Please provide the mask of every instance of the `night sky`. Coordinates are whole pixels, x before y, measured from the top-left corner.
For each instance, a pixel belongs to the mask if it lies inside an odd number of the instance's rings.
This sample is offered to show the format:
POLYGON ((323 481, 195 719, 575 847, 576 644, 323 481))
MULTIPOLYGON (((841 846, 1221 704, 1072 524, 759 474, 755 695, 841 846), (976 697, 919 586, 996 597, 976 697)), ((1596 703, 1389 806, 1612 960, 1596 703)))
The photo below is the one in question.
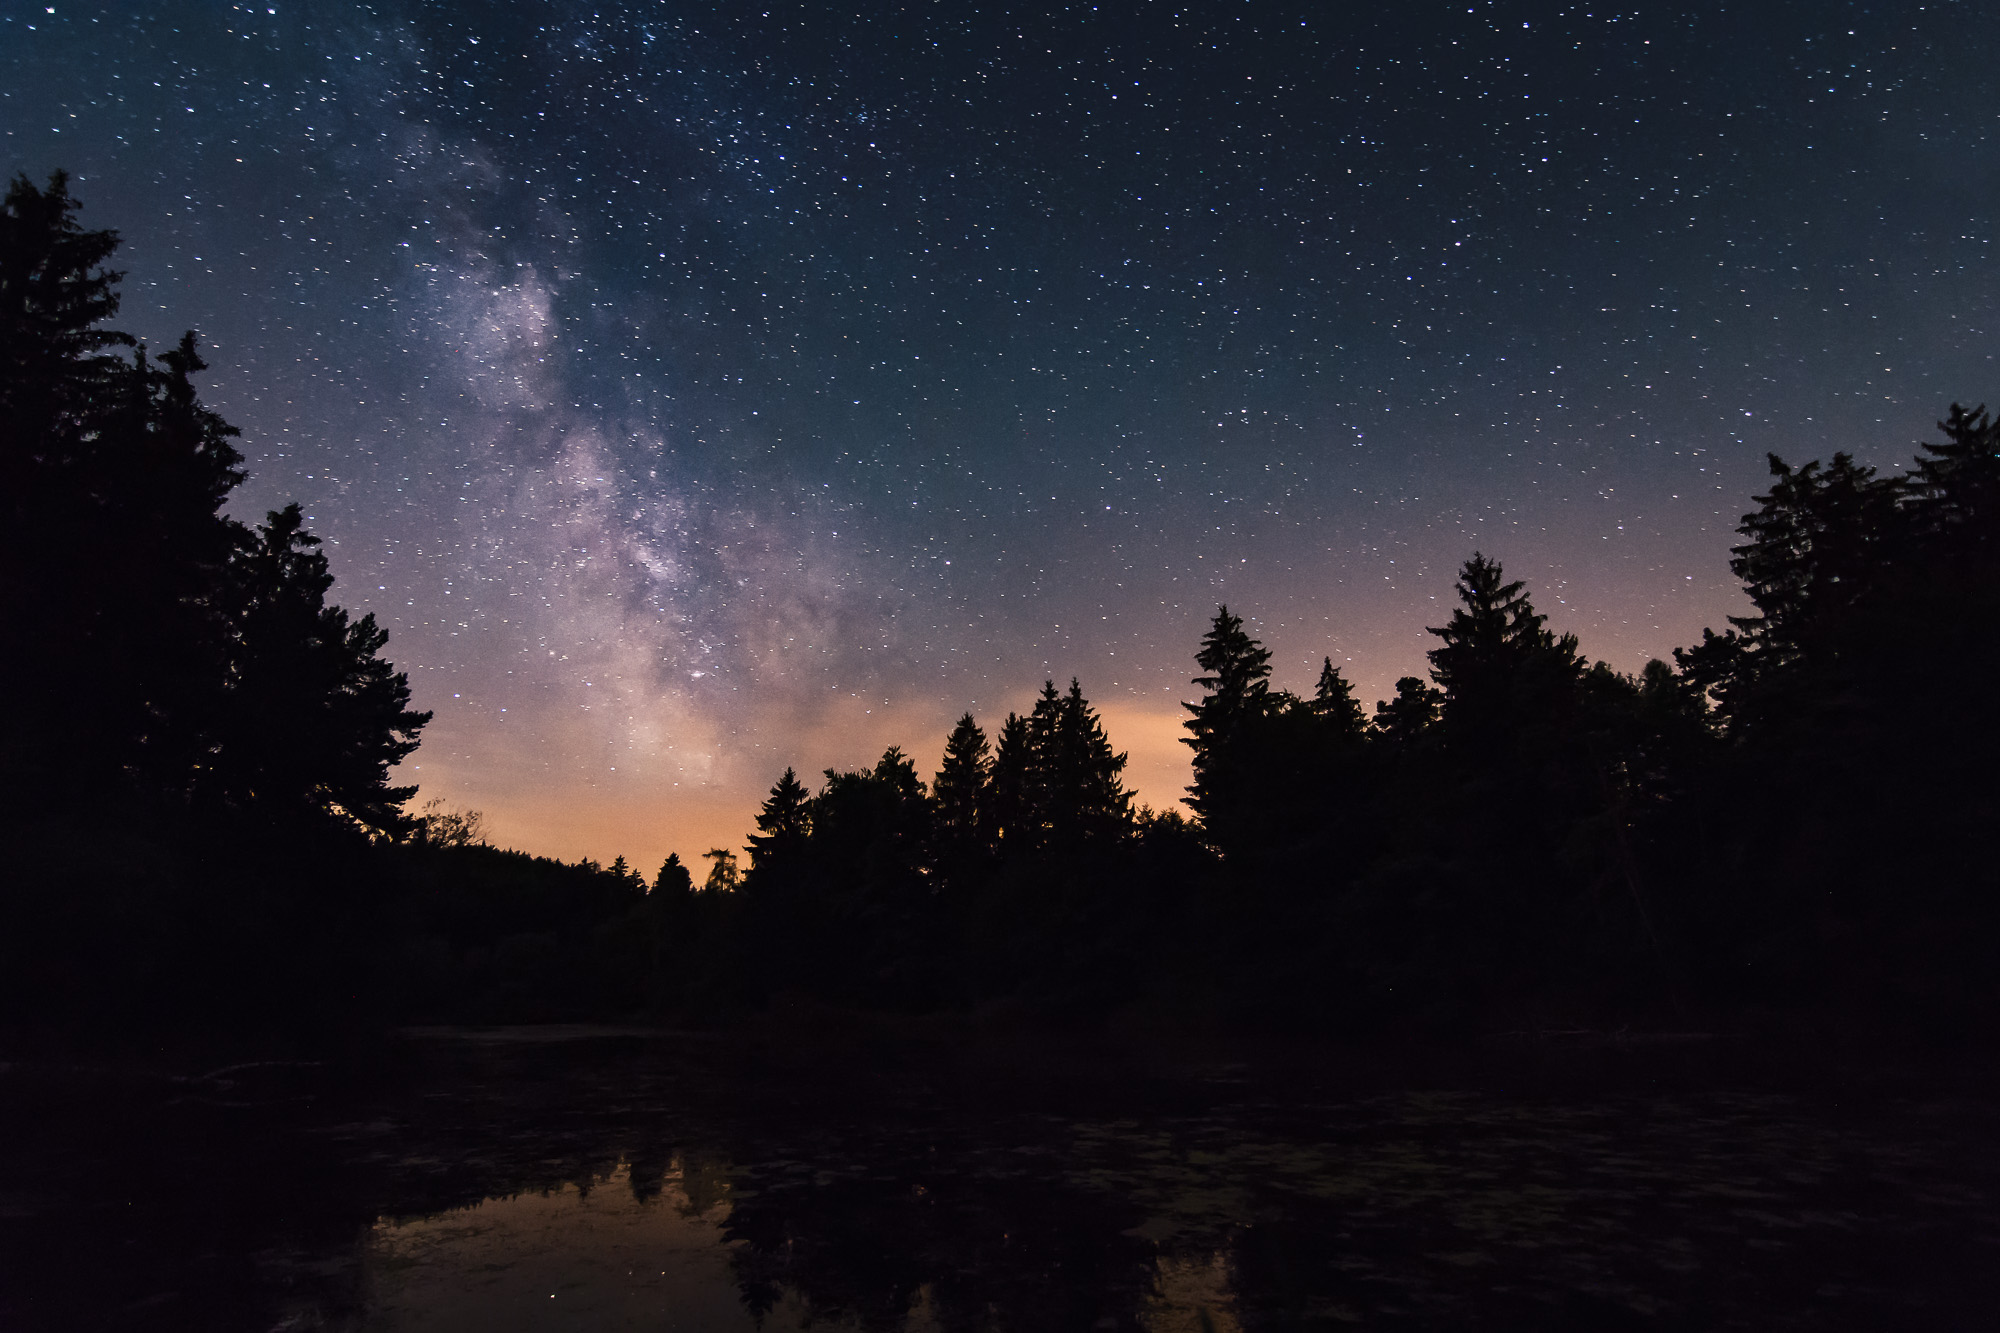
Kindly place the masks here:
POLYGON ((970 707, 992 732, 1048 678, 1081 677, 1146 803, 1171 805, 1187 778, 1178 726, 1199 637, 1223 600, 1275 651, 1276 683, 1306 691, 1329 654, 1371 703, 1417 672, 1472 550, 1498 558, 1589 655, 1631 672, 1742 608, 1726 553, 1771 451, 1898 466, 1952 401, 1983 402, 1995 389, 2000 5, 1111 4, 1047 11, 937 5, 0 3, 0 166, 38 179, 66 167, 89 224, 123 232, 124 326, 160 345, 192 325, 209 344, 208 400, 241 428, 251 477, 231 506, 245 519, 297 497, 328 544, 341 604, 377 615, 432 724, 411 766, 426 795, 485 810, 497 841, 544 853, 657 862, 740 840, 779 771, 862 766, 896 742, 931 773, 952 719, 970 707))

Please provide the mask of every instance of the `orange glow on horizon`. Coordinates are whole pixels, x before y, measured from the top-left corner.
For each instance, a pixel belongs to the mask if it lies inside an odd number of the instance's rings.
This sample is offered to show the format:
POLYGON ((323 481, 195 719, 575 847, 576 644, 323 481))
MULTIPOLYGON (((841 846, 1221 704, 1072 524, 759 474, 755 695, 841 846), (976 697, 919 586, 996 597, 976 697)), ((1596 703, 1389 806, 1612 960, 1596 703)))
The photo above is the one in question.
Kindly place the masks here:
MULTIPOLYGON (((707 778, 676 776, 666 768, 626 765, 561 783, 509 780, 524 770, 467 756, 458 763, 441 757, 447 746, 425 746, 399 776, 422 787, 414 806, 437 796, 453 809, 476 809, 484 815, 486 837, 493 844, 572 862, 587 857, 607 865, 620 854, 650 881, 670 851, 698 871, 701 854, 713 847, 743 848, 763 799, 787 765, 815 790, 826 768, 848 770, 870 766, 892 744, 916 760, 919 775, 929 783, 941 762, 945 738, 961 711, 937 706, 872 706, 848 698, 811 723, 785 728, 790 758, 761 741, 715 765, 707 778)), ((1180 807, 1192 772, 1178 705, 1115 699, 1096 706, 1114 747, 1130 756, 1124 779, 1136 802, 1160 810, 1180 807)), ((1035 694, 1030 689, 1006 706, 974 712, 991 740, 1008 711, 1027 712, 1035 694)))

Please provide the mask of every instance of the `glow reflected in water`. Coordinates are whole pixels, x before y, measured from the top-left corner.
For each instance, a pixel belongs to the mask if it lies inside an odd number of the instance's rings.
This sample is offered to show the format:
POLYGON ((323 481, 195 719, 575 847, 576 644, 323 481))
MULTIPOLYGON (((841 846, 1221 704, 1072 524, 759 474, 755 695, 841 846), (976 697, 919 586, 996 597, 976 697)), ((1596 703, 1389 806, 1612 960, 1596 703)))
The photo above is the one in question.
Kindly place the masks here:
POLYGON ((208 1081, 69 1074, 14 1077, 0 1092, 0 1328, 279 1330, 834 1330, 961 1333, 1239 1333, 1246 1328, 1989 1328, 2000 1301, 2000 1113, 1989 1097, 1847 1098, 1764 1089, 1565 1089, 1530 1096, 1490 1087, 1307 1097, 1285 1082, 1010 1088, 998 1075, 938 1090, 921 1076, 823 1060, 806 1074, 707 1068, 681 1046, 623 1041, 445 1043, 377 1092, 322 1100, 294 1065, 257 1065, 208 1081))
MULTIPOLYGON (((377 1219, 364 1240, 361 1263, 366 1312, 362 1326, 369 1330, 484 1333, 517 1330, 753 1330, 762 1333, 863 1327, 859 1321, 816 1310, 799 1293, 781 1287, 779 1301, 758 1319, 746 1305, 733 1263, 742 1241, 727 1236, 737 1182, 726 1164, 676 1156, 660 1181, 635 1180, 629 1162, 582 1185, 496 1197, 429 1216, 377 1219)), ((1136 1320, 1147 1333, 1239 1333, 1232 1262, 1225 1249, 1197 1255, 1160 1255, 1136 1320)), ((941 1328, 930 1283, 912 1292, 902 1327, 908 1333, 928 1333, 941 1328)))
MULTIPOLYGON (((690 1198, 685 1160, 676 1158, 659 1190, 635 1189, 629 1163, 584 1187, 569 1183, 554 1191, 486 1199, 472 1206, 412 1220, 378 1219, 366 1240, 364 1265, 370 1329, 399 1330, 625 1329, 753 1330, 760 1327, 741 1303, 723 1230, 730 1208, 728 1180, 699 1181, 690 1198)), ((762 1321, 764 1330, 803 1328, 805 1312, 789 1301, 762 1321)))

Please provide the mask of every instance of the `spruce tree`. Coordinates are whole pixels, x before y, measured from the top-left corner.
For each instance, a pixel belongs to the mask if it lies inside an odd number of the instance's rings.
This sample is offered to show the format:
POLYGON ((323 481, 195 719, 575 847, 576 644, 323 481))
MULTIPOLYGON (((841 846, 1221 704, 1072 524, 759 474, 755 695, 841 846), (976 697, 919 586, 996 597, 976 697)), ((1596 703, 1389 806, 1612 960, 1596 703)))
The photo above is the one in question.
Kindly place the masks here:
POLYGON ((1244 630, 1242 620, 1223 606, 1219 608, 1195 658, 1205 673, 1192 680, 1207 696, 1198 702, 1182 704, 1192 716, 1183 725, 1190 734, 1182 740, 1193 749, 1193 784, 1188 788, 1190 804, 1220 844, 1230 841, 1232 824, 1249 814, 1256 733, 1278 704, 1269 689, 1270 652, 1244 630))
POLYGON ((1046 682, 1027 718, 1010 714, 1002 728, 989 783, 992 825, 1000 854, 1008 857, 1118 839, 1131 830, 1131 796, 1120 779, 1128 757, 1114 751, 1100 721, 1074 677, 1067 692, 1058 692, 1052 680, 1046 682))
POLYGON ((1860 466, 1846 453, 1836 453, 1830 466, 1814 460, 1794 470, 1774 454, 1767 457, 1774 481, 1768 494, 1756 497, 1760 509, 1744 517, 1740 531, 1750 540, 1732 549, 1731 570, 1741 578, 1759 615, 1730 618, 1761 650, 1788 661, 1815 628, 1866 596, 1879 581, 1893 546, 1900 486, 1877 478, 1875 469, 1860 466))
POLYGON ((53 172, 44 191, 22 176, 15 177, 0 208, 0 466, 4 492, 11 500, 26 500, 35 492, 34 468, 57 470, 84 462, 83 449, 97 428, 97 417, 127 368, 121 359, 104 354, 108 348, 134 345, 130 335, 99 327, 118 311, 120 274, 101 267, 120 243, 116 231, 83 229, 75 219, 81 205, 69 195, 66 173, 53 172))
POLYGON ((1335 738, 1358 739, 1366 733, 1367 721, 1351 685, 1331 663, 1330 657, 1325 657, 1314 695, 1308 706, 1312 714, 1324 722, 1335 738))
POLYGON ((1946 419, 1937 424, 1946 438, 1943 444, 1924 443, 1905 484, 1921 533, 1963 536, 1989 551, 2000 539, 2000 423, 1991 419, 1984 406, 1969 411, 1953 402, 1946 419))
POLYGON ((411 751, 429 715, 409 710, 407 680, 379 657, 386 632, 324 601, 332 578, 293 505, 253 532, 221 513, 227 494, 244 479, 234 428, 201 403, 192 380, 204 367, 192 332, 155 361, 140 346, 129 361, 107 352, 135 341, 100 324, 116 312, 118 275, 100 267, 118 243, 114 232, 83 230, 59 172, 43 191, 17 178, 0 207, 0 557, 0 620, 37 629, 18 651, 0 655, 0 687, 16 698, 38 697, 57 681, 87 708, 26 710, 0 744, 0 782, 18 802, 43 805, 85 802, 112 794, 282 815, 310 812, 378 832, 403 832, 411 823, 398 807, 415 789, 389 786, 388 769, 411 751))
POLYGON ((751 834, 748 840, 753 862, 748 876, 750 885, 755 886, 775 872, 792 868, 805 853, 812 832, 812 799, 792 767, 787 767, 762 805, 755 821, 758 832, 751 834))
POLYGON ((1009 856, 1038 849, 1042 843, 1042 805, 1038 795, 1042 773, 1031 721, 1010 711, 999 733, 990 779, 990 806, 992 833, 1001 855, 1009 856))
POLYGON ((1131 825, 1131 793, 1124 788, 1120 775, 1127 764, 1127 755, 1115 753, 1099 718, 1083 695, 1078 680, 1073 678, 1068 691, 1044 714, 1039 703, 1036 716, 1048 727, 1043 743, 1047 800, 1046 823, 1053 841, 1064 844, 1111 842, 1128 832, 1131 825))
POLYGON ((941 767, 931 787, 939 860, 956 864, 980 854, 987 845, 991 818, 990 797, 991 747, 970 711, 962 716, 948 738, 941 767))
POLYGON ((230 618, 234 628, 223 708, 211 763, 198 779, 200 791, 236 807, 280 815, 308 812, 349 821, 375 832, 400 833, 410 822, 400 809, 417 788, 390 785, 389 769, 415 749, 431 713, 410 711, 408 679, 378 655, 388 636, 369 614, 354 622, 343 608, 325 602, 333 580, 318 539, 303 530, 299 505, 273 512, 245 541, 231 567, 230 618))
POLYGON ((230 427, 198 404, 189 377, 202 368, 190 334, 155 367, 140 348, 130 362, 108 352, 135 344, 129 335, 100 327, 118 309, 118 274, 100 267, 119 243, 115 232, 83 230, 60 171, 43 191, 18 177, 0 207, 0 622, 35 627, 14 651, 0 655, 0 687, 12 698, 34 697, 56 679, 88 709, 23 709, 0 743, 0 781, 20 803, 63 803, 133 782, 183 793, 221 684, 225 629, 214 608, 216 586, 238 529, 219 513, 224 496, 242 477, 230 427))
POLYGON ((1029 790, 1033 804, 1033 820, 1038 831, 1038 845, 1045 847, 1053 842, 1059 822, 1057 776, 1059 757, 1057 748, 1063 711, 1063 698, 1051 680, 1045 680, 1044 688, 1037 697, 1028 717, 1031 761, 1029 790))
POLYGON ((1739 577, 1758 614, 1729 618, 1733 628, 1720 636, 1706 630, 1700 645, 1676 652, 1676 659, 1692 680, 1715 696, 1718 712, 1739 735, 1762 728, 1785 730, 1820 726, 1819 710, 1849 691, 1848 672, 1860 622, 1871 617, 1870 602, 1881 602, 1887 588, 1923 563, 1909 541, 1902 480, 1882 479, 1844 453, 1836 453, 1830 465, 1814 460, 1794 469, 1774 454, 1767 456, 1773 483, 1737 528, 1747 541, 1732 548, 1731 570, 1739 577))
POLYGON ((1476 745, 1494 742, 1526 725, 1537 725, 1565 708, 1584 667, 1574 635, 1555 636, 1534 608, 1521 581, 1505 582, 1501 566, 1476 552, 1463 567, 1456 583, 1461 602, 1446 625, 1428 630, 1444 642, 1429 653, 1433 680, 1443 693, 1440 722, 1449 738, 1476 745))

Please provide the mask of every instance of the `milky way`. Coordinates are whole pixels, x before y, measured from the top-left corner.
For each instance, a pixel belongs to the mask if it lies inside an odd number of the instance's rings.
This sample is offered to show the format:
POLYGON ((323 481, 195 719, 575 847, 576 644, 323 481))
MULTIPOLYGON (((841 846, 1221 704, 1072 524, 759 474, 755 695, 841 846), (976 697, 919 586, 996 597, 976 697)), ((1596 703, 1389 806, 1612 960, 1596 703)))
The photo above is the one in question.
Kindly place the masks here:
POLYGON ((1739 609, 1726 551, 1770 451, 1899 465, 1951 400, 1983 401, 1993 381, 1996 9, 1977 4, 1511 5, 1110 5, 1069 9, 385 3, 366 5, 0 4, 0 135, 8 173, 70 169, 89 224, 122 230, 126 326, 157 344, 194 325, 210 344, 209 399, 245 432, 244 516, 299 497, 328 543, 344 605, 376 613, 433 724, 412 764, 427 793, 486 809, 499 839, 537 851, 642 861, 740 839, 758 797, 783 767, 860 766, 893 742, 931 763, 959 711, 994 724, 1048 678, 1082 677, 1150 804, 1175 801, 1186 770, 1173 734, 1200 632, 1223 600, 1275 649, 1279 684, 1307 689, 1327 653, 1374 699, 1417 670, 1459 563, 1476 548, 1500 559, 1590 654, 1632 671, 1739 609))

